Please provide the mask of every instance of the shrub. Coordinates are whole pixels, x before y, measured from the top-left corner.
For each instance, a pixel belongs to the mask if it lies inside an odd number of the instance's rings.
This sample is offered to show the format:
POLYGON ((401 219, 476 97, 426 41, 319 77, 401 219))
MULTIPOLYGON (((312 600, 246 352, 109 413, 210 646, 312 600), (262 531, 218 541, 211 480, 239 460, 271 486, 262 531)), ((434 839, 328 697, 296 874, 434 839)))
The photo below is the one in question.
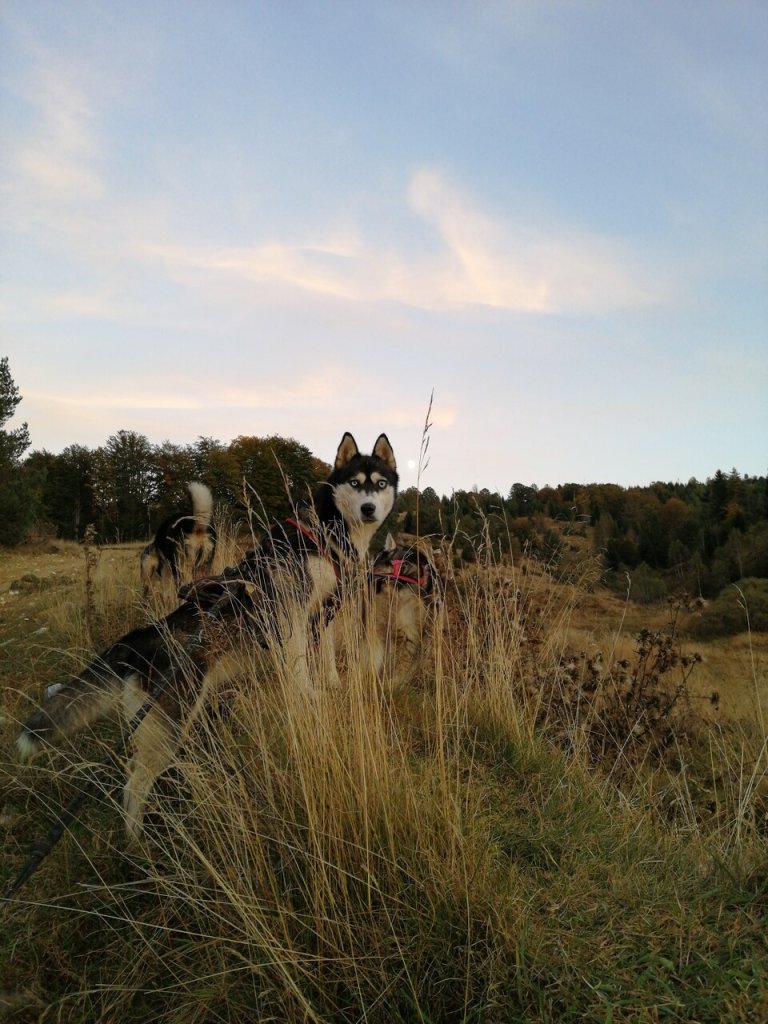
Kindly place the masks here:
POLYGON ((768 631, 768 579, 748 578, 727 587, 708 605, 704 607, 699 618, 693 622, 689 628, 691 635, 698 639, 704 639, 735 635, 748 630, 759 631, 768 631))
POLYGON ((653 570, 645 563, 641 563, 636 569, 631 572, 631 586, 630 595, 632 599, 642 604, 649 604, 661 601, 667 596, 667 586, 661 574, 653 570))

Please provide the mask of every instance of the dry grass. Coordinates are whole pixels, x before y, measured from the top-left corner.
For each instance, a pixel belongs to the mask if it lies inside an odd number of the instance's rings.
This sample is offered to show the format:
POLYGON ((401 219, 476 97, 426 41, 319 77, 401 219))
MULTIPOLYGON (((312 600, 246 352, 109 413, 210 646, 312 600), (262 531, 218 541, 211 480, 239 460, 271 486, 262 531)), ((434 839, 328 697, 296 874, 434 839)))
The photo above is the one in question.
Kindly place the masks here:
MULTIPOLYGON (((345 686, 309 701, 275 663, 267 668, 247 652, 227 685, 225 702, 210 701, 216 713, 200 717, 171 772, 158 787, 144 849, 123 853, 122 827, 112 796, 88 812, 82 826, 60 846, 0 928, 6 954, 0 985, 13 1003, 13 1020, 168 1021, 168 1024, 249 1020, 372 1022, 752 1021, 768 1012, 763 945, 766 907, 766 734, 747 720, 711 729, 698 712, 701 701, 687 705, 685 724, 673 743, 585 743, 585 734, 615 739, 620 673, 642 680, 647 699, 676 690, 689 667, 667 655, 657 663, 661 640, 644 655, 629 628, 636 610, 594 591, 594 568, 587 563, 577 582, 557 584, 532 565, 526 573, 489 564, 447 579, 433 652, 410 687, 388 686, 375 679, 365 658, 349 657, 345 686)), ((37 640, 19 629, 12 643, 12 679, 3 705, 5 750, 28 694, 86 650, 77 595, 81 580, 22 597, 32 626, 49 630, 37 640)), ((3 782, 4 878, 20 863, 29 836, 42 828, 41 804, 51 806, 69 790, 76 766, 74 750, 19 772, 8 762, 3 782)), ((138 600, 138 569, 124 554, 103 552, 94 580, 95 621, 102 643, 146 614, 138 600)), ((750 674, 741 676, 742 639, 717 663, 719 648, 706 651, 707 665, 724 672, 718 688, 744 691, 743 702, 721 703, 721 716, 747 705, 748 695, 764 685, 764 666, 750 660, 750 674)), ((625 724, 628 736, 647 708, 641 701, 625 724)), ((662 634, 643 609, 641 627, 662 634)))

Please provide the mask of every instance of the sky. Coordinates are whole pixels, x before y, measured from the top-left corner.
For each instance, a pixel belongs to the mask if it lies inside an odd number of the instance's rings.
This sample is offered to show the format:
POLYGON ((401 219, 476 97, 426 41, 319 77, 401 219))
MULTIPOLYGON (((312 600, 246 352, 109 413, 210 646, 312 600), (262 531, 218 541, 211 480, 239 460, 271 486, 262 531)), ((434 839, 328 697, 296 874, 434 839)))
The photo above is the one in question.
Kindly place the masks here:
POLYGON ((628 486, 712 477, 717 469, 765 476, 768 468, 768 8, 764 0, 374 0, 108 0, 3 0, 0 9, 0 347, 23 399, 7 429, 27 421, 33 450, 59 452, 73 443, 96 449, 119 430, 137 431, 155 444, 278 434, 294 438, 330 462, 345 430, 368 452, 382 430, 392 441, 404 486, 432 487, 440 494, 480 487, 506 494, 511 485, 607 482, 628 486))

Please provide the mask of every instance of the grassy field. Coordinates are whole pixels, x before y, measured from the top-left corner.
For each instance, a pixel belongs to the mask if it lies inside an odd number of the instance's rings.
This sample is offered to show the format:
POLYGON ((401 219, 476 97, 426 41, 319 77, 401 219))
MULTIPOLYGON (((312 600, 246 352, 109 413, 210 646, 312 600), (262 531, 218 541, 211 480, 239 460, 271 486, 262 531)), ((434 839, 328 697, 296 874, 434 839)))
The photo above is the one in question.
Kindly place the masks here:
MULTIPOLYGON (((103 771, 104 790, 0 919, 0 1020, 84 1022, 419 1022, 752 1022, 768 1019, 768 761, 765 724, 768 708, 766 637, 746 634, 719 643, 688 644, 684 636, 693 611, 635 606, 600 589, 595 565, 587 557, 566 584, 534 563, 515 569, 484 564, 445 579, 445 595, 419 675, 408 687, 393 689, 373 679, 365 662, 349 656, 345 686, 311 703, 245 653, 238 673, 227 684, 227 714, 201 720, 156 794, 145 845, 126 850, 116 780, 103 771)), ((0 635, 4 681, 0 711, 0 884, 11 880, 51 818, 115 735, 109 727, 80 745, 20 768, 12 755, 16 728, 46 683, 60 679, 151 612, 139 599, 137 546, 85 552, 77 545, 59 544, 0 555, 0 635)))

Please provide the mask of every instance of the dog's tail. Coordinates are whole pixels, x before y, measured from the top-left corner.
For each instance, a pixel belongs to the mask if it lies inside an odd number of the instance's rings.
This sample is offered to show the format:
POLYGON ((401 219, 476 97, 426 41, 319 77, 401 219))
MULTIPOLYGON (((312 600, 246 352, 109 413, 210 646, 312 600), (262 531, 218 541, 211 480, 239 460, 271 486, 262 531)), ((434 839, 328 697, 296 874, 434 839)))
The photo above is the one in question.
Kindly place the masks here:
POLYGON ((210 571, 215 556, 217 540, 215 528, 212 521, 213 513, 213 499, 210 487, 200 482, 192 481, 186 485, 192 502, 193 531, 185 540, 186 555, 191 556, 192 572, 193 579, 210 571))
POLYGON ((110 648, 84 668, 80 674, 62 684, 53 684, 46 689, 42 705, 25 721, 16 742, 21 757, 27 761, 45 746, 58 743, 64 738, 72 735, 101 719, 112 715, 116 712, 122 686, 122 677, 126 675, 114 648, 110 648))
POLYGON ((213 497, 210 489, 206 484, 196 481, 189 481, 186 486, 192 502, 192 513, 197 528, 206 529, 210 526, 213 512, 213 497))

